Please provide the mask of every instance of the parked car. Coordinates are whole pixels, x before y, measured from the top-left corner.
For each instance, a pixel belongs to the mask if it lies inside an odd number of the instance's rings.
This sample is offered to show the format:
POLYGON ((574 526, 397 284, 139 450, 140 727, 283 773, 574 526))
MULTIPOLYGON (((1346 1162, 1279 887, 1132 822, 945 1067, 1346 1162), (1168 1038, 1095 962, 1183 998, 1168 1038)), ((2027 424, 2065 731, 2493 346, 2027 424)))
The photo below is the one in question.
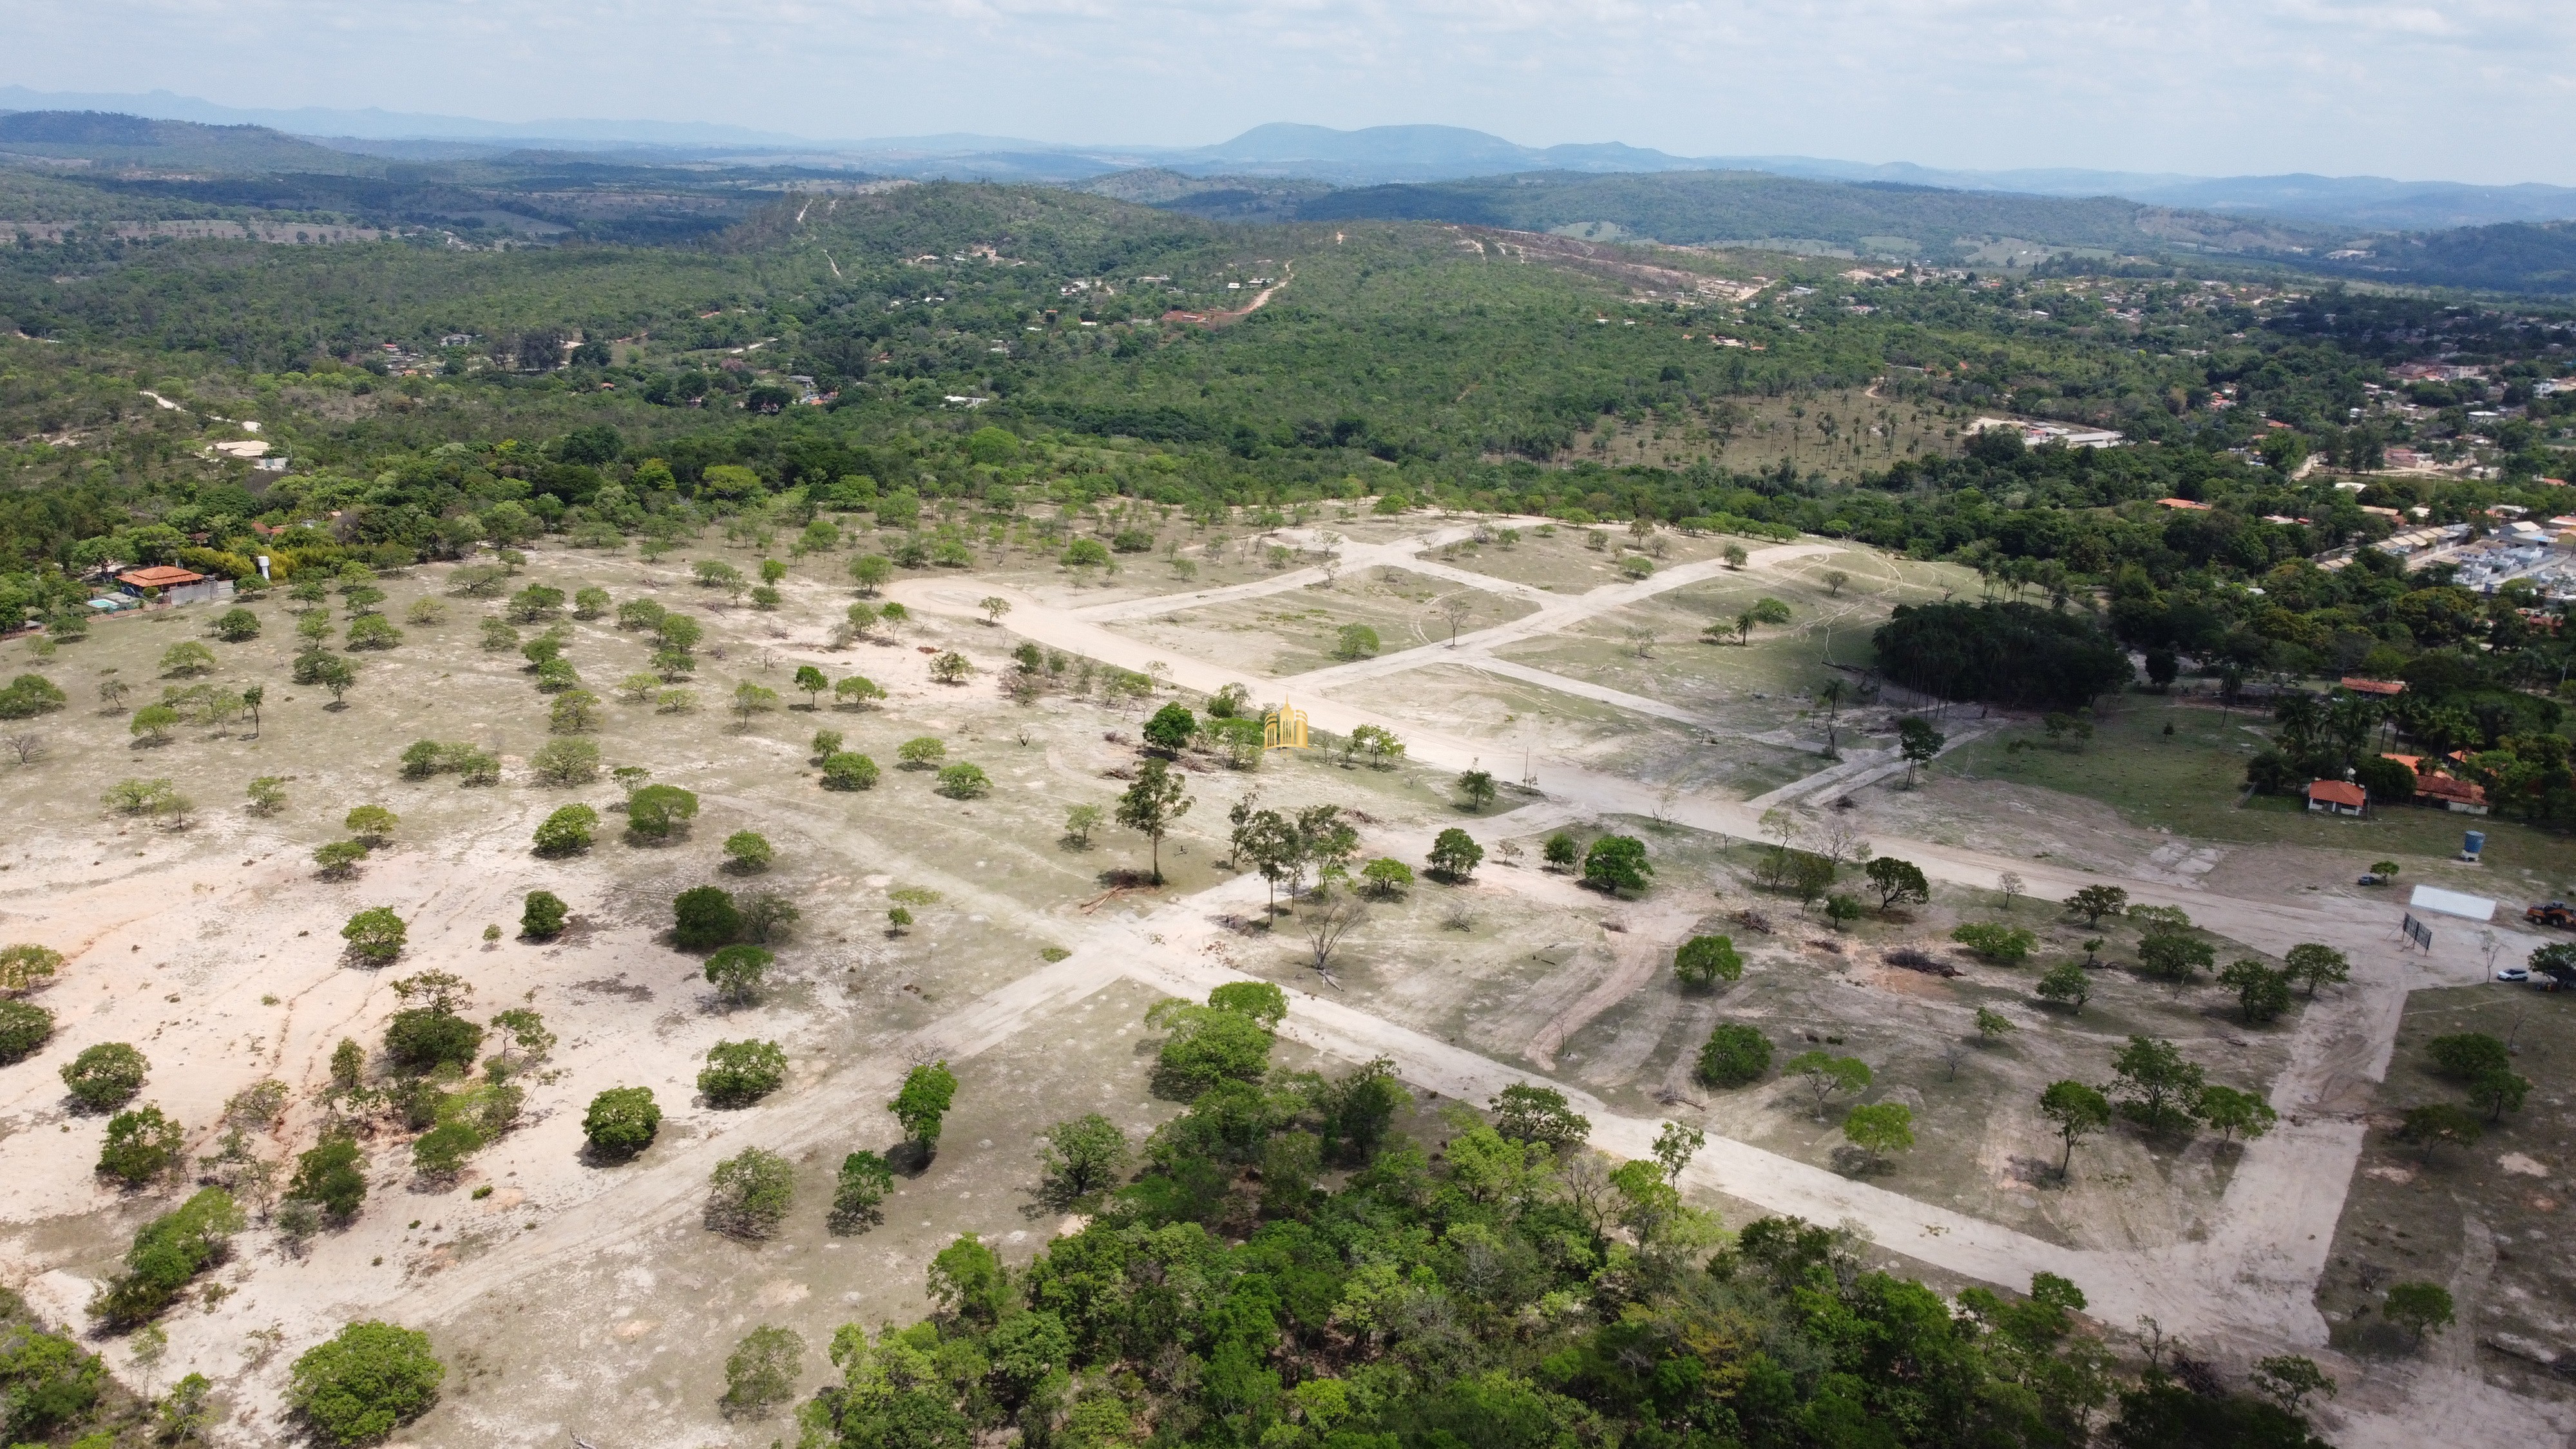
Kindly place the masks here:
POLYGON ((2530 981, 2531 973, 2526 966, 2509 966, 2498 969, 2493 976, 2498 982, 2524 983, 2530 981))

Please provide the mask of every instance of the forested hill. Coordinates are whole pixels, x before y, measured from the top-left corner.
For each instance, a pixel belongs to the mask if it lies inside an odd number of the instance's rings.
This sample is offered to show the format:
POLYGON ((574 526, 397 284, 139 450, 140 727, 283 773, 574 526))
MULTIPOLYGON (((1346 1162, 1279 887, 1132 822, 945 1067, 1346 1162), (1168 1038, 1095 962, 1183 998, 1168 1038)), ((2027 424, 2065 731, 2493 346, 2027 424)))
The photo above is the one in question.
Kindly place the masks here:
POLYGON ((2124 251, 2191 249, 2233 253, 2278 251, 2337 240, 2238 218, 2152 207, 2113 198, 2069 199, 1879 183, 1850 184, 1809 181, 1756 172, 1669 172, 1643 175, 1531 174, 1468 181, 1352 188, 1303 202, 1295 214, 1305 220, 1374 218, 1453 221, 1534 231, 1608 222, 1622 233, 1677 244, 1796 238, 1900 257, 1958 260, 1989 238, 2008 237, 2052 245, 2098 247, 2124 251))

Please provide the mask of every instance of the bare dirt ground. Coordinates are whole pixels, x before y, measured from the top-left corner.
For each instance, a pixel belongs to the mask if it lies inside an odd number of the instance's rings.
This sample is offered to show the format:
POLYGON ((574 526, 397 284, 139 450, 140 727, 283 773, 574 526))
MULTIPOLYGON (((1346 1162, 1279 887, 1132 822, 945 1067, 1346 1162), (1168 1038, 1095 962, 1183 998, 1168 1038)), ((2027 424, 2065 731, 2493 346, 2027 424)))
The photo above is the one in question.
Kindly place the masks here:
MULTIPOLYGON (((561 1038, 522 1122, 451 1187, 415 1184, 401 1136, 374 1142, 368 1208, 301 1254, 256 1226, 206 1302, 172 1316, 170 1356, 150 1371, 111 1347, 115 1371, 141 1388, 195 1368, 225 1387, 228 1443, 273 1443, 284 1364, 345 1319, 375 1315, 428 1328, 455 1371, 447 1398, 404 1442, 547 1444, 610 1425, 633 1443, 708 1445, 767 1440, 784 1424, 728 1425, 713 1408, 722 1355, 752 1322, 793 1325, 818 1349, 835 1323, 916 1313, 927 1254, 970 1229, 1024 1261, 1057 1225, 1034 1201, 1033 1132, 1095 1107, 1140 1132, 1170 1110, 1143 1091, 1144 1006, 1250 973, 1290 984, 1293 1049, 1348 1063, 1386 1054, 1428 1103, 1555 1079, 1593 1116, 1600 1148, 1639 1156, 1665 1116, 1711 1130, 1687 1183, 1712 1201, 1854 1224, 1936 1278, 2022 1285, 2040 1267, 2075 1278, 2115 1330, 2147 1313, 2232 1364, 2285 1348, 2318 1354, 2358 1389, 2337 1404, 2339 1442, 2385 1442, 2449 1419, 2540 1442, 2567 1433, 2557 1407, 2438 1359, 2351 1361, 2327 1344, 2338 1223, 2411 991, 2480 980, 2486 965, 2466 932, 2443 930, 2430 957, 2395 950, 2391 902, 2295 890, 2306 858, 2163 837, 2070 795, 1990 782, 1852 786, 1853 815, 1883 852, 1916 860, 1937 883, 1933 905, 1838 935, 1746 884, 1760 795, 1823 765, 1804 700, 1757 700, 1737 669, 1794 679, 1793 654, 1721 648, 1670 665, 1746 711, 1713 730, 1619 704, 1678 692, 1661 673, 1585 679, 1594 623, 1703 586, 1817 593, 1824 563, 1897 592, 1941 585, 1856 548, 1817 542, 1758 548, 1741 576, 1706 554, 1573 594, 1497 577, 1496 623, 1298 679, 1318 729, 1388 723, 1410 747, 1404 766, 1377 771, 1310 754, 1247 773, 1191 763, 1196 806, 1164 849, 1165 889, 1118 893, 1142 846, 1114 829, 1085 851, 1062 839, 1065 807, 1116 796, 1141 708, 1056 693, 1019 707, 992 686, 1021 639, 1132 670, 1160 661, 1181 691, 1280 687, 1240 651, 1128 633, 1158 616, 1345 594, 1387 566, 1459 587, 1501 549, 1402 563, 1473 529, 1351 519, 1282 533, 1294 567, 1251 554, 1192 580, 1141 562, 1088 587, 1024 549, 986 573, 912 575, 892 589, 917 615, 888 638, 833 652, 823 637, 849 595, 828 555, 799 568, 777 613, 731 608, 685 583, 686 563, 543 551, 531 576, 696 609, 709 625, 696 714, 610 703, 602 754, 698 792, 705 809, 681 841, 537 861, 528 832, 557 803, 613 801, 614 787, 544 788, 527 777, 545 707, 515 656, 478 649, 472 600, 368 661, 344 711, 282 681, 293 621, 270 603, 262 641, 218 649, 217 680, 270 680, 264 719, 137 749, 95 696, 106 668, 152 695, 161 650, 198 632, 205 610, 110 624, 39 666, 73 693, 41 759, 0 779, 20 839, 0 883, 7 938, 51 943, 73 959, 42 999, 62 1025, 45 1051, 0 1075, 0 1271, 68 1323, 162 1194, 118 1195, 91 1174, 102 1123, 69 1110, 53 1072, 84 1044, 129 1040, 153 1059, 146 1090, 208 1151, 223 1100, 263 1076, 286 1081, 295 1103, 260 1148, 273 1161, 309 1144, 332 1045, 378 1039, 397 975, 440 966, 474 982, 478 1012, 531 1004, 561 1038), (2231 953, 2324 939, 2353 953, 2357 978, 2267 1030, 2245 1031, 2208 989, 2174 998, 2112 967, 2078 1016, 2036 1005, 2028 981, 2081 935, 2044 902, 2096 880, 2185 907, 2231 953), (1458 823, 1489 846, 1475 881, 1380 904, 1324 980, 1287 917, 1262 930, 1263 883, 1222 868, 1225 808, 1249 788, 1280 807, 1330 800, 1365 812, 1363 852, 1417 860, 1434 830, 1458 823), (2223 1080, 2268 1091, 2283 1126, 2244 1147, 2098 1138, 2061 1185, 2028 1098, 2053 1075, 2098 1076, 2127 1032, 2169 1036, 2223 1080), (1718 1019, 1755 1021, 1785 1053, 1823 1044, 1873 1066, 1871 1097, 1914 1106, 1923 1143, 1887 1171, 1856 1171, 1809 1107, 1778 1082, 1717 1094, 1691 1082, 1688 1061, 1718 1019), (835 1239, 821 1219, 838 1155, 894 1140, 881 1104, 910 1063, 942 1057, 964 1084, 941 1153, 869 1234, 835 1239), (785 893, 804 911, 763 1001, 727 1010, 666 941, 672 893, 708 881, 785 893), (779 1239, 747 1248, 698 1225, 712 1164, 755 1141, 799 1162, 799 1209, 779 1239), (890 767, 896 742, 931 733, 993 775, 992 794, 958 802, 901 769, 858 795, 817 789, 805 740, 827 726, 890 767), (1617 903, 1536 868, 1537 840, 1564 824, 1640 833, 1659 865, 1655 890, 1617 903), (1939 979, 1883 966, 1884 949, 1999 917, 2043 932, 2035 964, 1939 979), (578 1153, 581 1104, 615 1084, 652 1085, 667 1115, 662 1139, 635 1163, 597 1168, 578 1153), (788 1048, 791 1084, 754 1108, 716 1110, 689 1085, 706 1045, 751 1035, 788 1048), (882 708, 725 714, 734 680, 778 687, 805 660, 888 687, 882 708), (402 814, 396 841, 346 884, 314 880, 308 853, 368 801, 402 814), (421 737, 487 744, 506 760, 498 787, 401 781, 393 757, 421 737), (1752 958, 1743 982, 1708 996, 1680 990, 1668 969, 1677 942, 1732 929, 1752 958), (99 793, 125 776, 167 776, 199 805, 184 831, 101 814, 99 793), (341 959, 339 922, 378 903, 412 923, 400 966, 364 972, 341 959), (1451 772, 1524 752, 1540 790, 1473 817, 1449 794, 1451 772), (571 901, 581 925, 550 947, 483 937, 540 884, 571 901), (717 842, 746 827, 774 840, 779 861, 757 882, 720 874, 717 842), (238 803, 252 774, 291 775, 287 812, 261 820, 238 803), (1572 635, 1574 654, 1506 676, 1478 662, 1572 635), (963 649, 981 672, 962 687, 931 683, 923 647, 963 649), (937 891, 909 935, 885 933, 890 890, 937 891), (1998 1046, 1963 1044, 1980 1004, 2021 1027, 1998 1046), (2028 877, 2027 898, 2007 913, 1995 888, 2003 870, 2028 877), (1748 904, 1774 915, 1767 938, 1723 922, 1748 904), (989 594, 1014 602, 1000 628, 980 621, 989 594)), ((595 688, 641 666, 645 646, 602 621, 577 626, 567 654, 595 688)), ((392 583, 391 615, 445 586, 433 567, 392 583)))

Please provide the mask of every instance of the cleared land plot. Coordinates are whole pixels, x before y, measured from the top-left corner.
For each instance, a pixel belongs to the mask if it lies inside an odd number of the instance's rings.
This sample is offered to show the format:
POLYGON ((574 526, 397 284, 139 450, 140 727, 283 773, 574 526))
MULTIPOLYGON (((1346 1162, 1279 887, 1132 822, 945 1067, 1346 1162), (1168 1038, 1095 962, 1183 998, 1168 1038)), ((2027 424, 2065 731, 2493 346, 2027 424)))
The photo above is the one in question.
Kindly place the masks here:
POLYGON ((2381 1300, 2392 1282, 2429 1282, 2445 1286, 2455 1298, 2457 1320, 2424 1353, 2562 1404, 2574 1396, 2558 1371, 2576 1342, 2576 1276, 2565 1249, 2576 1171, 2567 1143, 2576 1122, 2576 997, 2493 983, 2415 992, 2409 997, 2387 1078, 2370 1101, 2354 1104, 2371 1126, 2316 1297, 2336 1347, 2363 1359, 2412 1355, 2416 1347, 2380 1314, 2381 1300), (2534 1083, 2523 1108, 2493 1123, 2466 1102, 2465 1084, 2433 1070, 2425 1049, 2434 1036, 2480 1032, 2514 1043, 2512 1070, 2534 1083), (2426 1147, 2397 1139, 2406 1111, 2431 1103, 2459 1103, 2484 1125, 2475 1145, 2426 1147))
POLYGON ((1465 634, 1534 613, 1535 606, 1526 601, 1383 566, 1343 578, 1335 584, 1191 608, 1148 620, 1117 622, 1110 628, 1158 647, 1284 678, 1339 662, 1339 632, 1348 625, 1365 625, 1378 633, 1381 653, 1434 646, 1450 637, 1451 620, 1441 607, 1453 598, 1462 608, 1456 631, 1465 634))

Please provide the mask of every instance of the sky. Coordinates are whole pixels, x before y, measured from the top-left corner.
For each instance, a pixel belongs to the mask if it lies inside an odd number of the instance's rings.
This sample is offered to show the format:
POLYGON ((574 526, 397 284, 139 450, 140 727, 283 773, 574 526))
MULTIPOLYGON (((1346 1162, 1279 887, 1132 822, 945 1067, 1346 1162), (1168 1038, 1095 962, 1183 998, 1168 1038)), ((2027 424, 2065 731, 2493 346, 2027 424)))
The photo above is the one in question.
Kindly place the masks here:
POLYGON ((720 122, 834 140, 963 131, 1085 144, 1207 145, 1263 122, 1467 125, 1528 145, 1614 140, 1689 155, 1791 154, 1960 168, 2064 167, 2227 175, 2294 171, 2576 185, 2576 7, 2561 0, 2182 0, 2154 5, 2107 0, 1678 0, 1424 0, 766 0, 755 6, 657 0, 8 0, 0 82, 49 91, 173 91, 229 105, 367 107, 513 120, 578 117, 720 122))

